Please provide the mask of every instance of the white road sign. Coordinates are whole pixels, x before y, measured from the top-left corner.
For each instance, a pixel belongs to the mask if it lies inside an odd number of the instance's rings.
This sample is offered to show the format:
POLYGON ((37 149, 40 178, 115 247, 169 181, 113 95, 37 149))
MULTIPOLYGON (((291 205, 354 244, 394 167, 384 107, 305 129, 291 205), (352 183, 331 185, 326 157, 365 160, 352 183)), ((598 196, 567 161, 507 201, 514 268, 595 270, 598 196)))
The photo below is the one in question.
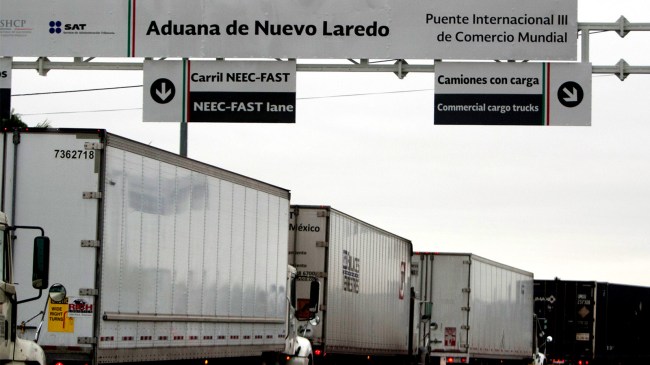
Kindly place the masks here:
POLYGON ((144 64, 143 79, 144 104, 143 117, 144 122, 220 122, 243 123, 295 123, 296 77, 296 61, 156 61, 146 60, 144 64))
POLYGON ((591 122, 591 63, 506 63, 440 62, 435 65, 434 125, 556 125, 589 126, 591 122))
POLYGON ((82 0, 0 0, 0 56, 80 56, 218 58, 391 58, 489 60, 499 59, 518 60, 575 60, 577 56, 577 0, 467 0, 459 1, 437 0, 380 0, 355 1, 341 0, 315 1, 273 0, 236 1, 228 0, 132 0, 105 2, 82 0))

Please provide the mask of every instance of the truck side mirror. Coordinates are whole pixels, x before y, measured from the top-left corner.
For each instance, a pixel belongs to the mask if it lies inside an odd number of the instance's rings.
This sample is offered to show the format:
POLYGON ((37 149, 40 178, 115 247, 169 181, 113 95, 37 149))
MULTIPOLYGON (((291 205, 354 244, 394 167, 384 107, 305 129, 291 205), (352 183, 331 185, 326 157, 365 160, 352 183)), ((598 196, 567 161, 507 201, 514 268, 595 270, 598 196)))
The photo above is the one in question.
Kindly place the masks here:
POLYGON ((39 236, 34 239, 33 262, 32 284, 33 288, 41 290, 47 288, 49 285, 49 267, 50 245, 49 237, 43 236, 39 236))
POLYGON ((317 280, 313 280, 310 285, 310 289, 309 312, 312 313, 317 313, 320 300, 319 295, 320 297, 320 282, 317 280))
POLYGON ((55 303, 63 303, 66 297, 67 293, 66 288, 61 284, 56 283, 51 286, 48 294, 51 301, 55 303))

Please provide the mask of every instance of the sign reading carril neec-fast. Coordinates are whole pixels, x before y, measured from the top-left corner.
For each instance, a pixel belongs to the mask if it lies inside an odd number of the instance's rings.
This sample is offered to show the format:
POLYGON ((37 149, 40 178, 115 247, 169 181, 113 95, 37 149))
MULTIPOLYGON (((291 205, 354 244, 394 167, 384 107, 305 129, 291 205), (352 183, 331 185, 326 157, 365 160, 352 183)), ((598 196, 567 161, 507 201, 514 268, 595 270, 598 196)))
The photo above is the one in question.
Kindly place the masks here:
POLYGON ((575 60, 577 56, 577 0, 409 0, 406 5, 403 0, 369 0, 365 1, 331 0, 320 1, 266 0, 241 1, 225 0, 129 0, 109 2, 96 2, 84 0, 0 0, 2 15, 0 22, 1 56, 68 56, 258 58, 378 58, 445 59, 491 60, 495 59, 538 60, 575 60))
POLYGON ((292 61, 159 61, 145 60, 143 74, 143 90, 144 94, 143 121, 148 122, 216 122, 239 123, 295 123, 296 63, 292 61))
POLYGON ((513 63, 440 62, 435 64, 435 78, 434 123, 438 125, 542 125, 589 126, 591 122, 591 78, 592 68, 590 63, 513 63))

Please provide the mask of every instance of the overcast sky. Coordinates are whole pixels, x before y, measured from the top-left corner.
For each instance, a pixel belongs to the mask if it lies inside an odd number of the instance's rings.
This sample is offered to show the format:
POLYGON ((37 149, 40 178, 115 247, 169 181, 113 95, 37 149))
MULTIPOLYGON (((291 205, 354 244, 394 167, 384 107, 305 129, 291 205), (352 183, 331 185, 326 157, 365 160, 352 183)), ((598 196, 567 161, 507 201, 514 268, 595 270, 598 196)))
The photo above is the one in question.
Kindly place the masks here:
MULTIPOLYGON (((592 127, 571 127, 437 126, 433 124, 434 74, 410 74, 402 81, 392 74, 338 73, 299 73, 297 82, 297 122, 293 124, 189 124, 189 157, 292 190, 292 204, 325 204, 411 240, 416 251, 469 252, 529 271, 541 279, 594 280, 650 286, 650 121, 648 116, 650 75, 630 75, 623 83, 614 75, 593 75, 592 127)), ((55 127, 104 128, 113 133, 178 153, 179 147, 179 125, 174 123, 142 123, 142 87, 120 90, 13 97, 12 106, 32 126, 46 119, 55 127)), ((51 71, 45 78, 30 70, 13 70, 12 94, 137 85, 142 85, 142 71, 51 71)), ((650 34, 636 31, 623 38, 612 32, 591 35, 591 60, 594 65, 613 65, 623 58, 631 65, 650 65, 650 34)), ((650 5, 647 0, 579 0, 578 22, 614 22, 623 14, 630 22, 650 22, 650 5)))

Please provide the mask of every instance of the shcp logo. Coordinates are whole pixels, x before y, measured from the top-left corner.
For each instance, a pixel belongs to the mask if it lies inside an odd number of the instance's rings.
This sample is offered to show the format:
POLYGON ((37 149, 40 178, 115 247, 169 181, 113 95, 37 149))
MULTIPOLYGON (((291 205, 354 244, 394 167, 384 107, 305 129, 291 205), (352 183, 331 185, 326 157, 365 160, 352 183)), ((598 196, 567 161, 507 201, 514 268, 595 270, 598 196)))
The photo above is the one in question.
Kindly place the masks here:
POLYGON ((50 21, 49 24, 50 28, 49 29, 49 33, 52 34, 58 34, 62 32, 61 25, 62 27, 62 25, 61 21, 50 21))

